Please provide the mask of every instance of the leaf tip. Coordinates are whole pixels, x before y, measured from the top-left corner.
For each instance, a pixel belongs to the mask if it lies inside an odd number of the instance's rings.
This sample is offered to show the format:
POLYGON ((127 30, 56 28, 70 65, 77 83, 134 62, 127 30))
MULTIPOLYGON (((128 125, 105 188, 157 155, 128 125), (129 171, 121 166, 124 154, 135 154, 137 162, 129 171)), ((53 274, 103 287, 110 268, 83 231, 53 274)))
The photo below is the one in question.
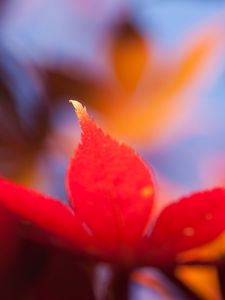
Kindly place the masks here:
POLYGON ((69 101, 73 106, 75 108, 75 112, 76 112, 78 118, 81 119, 86 115, 87 115, 87 113, 86 109, 79 101, 75 100, 69 100, 69 101))

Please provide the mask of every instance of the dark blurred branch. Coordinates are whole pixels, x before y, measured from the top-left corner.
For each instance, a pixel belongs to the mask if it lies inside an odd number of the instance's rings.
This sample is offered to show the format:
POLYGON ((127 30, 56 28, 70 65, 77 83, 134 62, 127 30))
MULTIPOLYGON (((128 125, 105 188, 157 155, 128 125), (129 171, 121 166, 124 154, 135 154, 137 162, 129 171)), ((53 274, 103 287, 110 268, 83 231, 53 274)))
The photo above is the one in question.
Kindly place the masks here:
POLYGON ((220 291, 222 296, 222 299, 225 299, 225 262, 224 260, 222 264, 221 262, 220 266, 219 264, 217 268, 218 275, 218 279, 220 287, 220 291))
POLYGON ((128 300, 129 298, 129 284, 130 270, 114 270, 114 272, 111 280, 109 284, 105 300, 128 300))

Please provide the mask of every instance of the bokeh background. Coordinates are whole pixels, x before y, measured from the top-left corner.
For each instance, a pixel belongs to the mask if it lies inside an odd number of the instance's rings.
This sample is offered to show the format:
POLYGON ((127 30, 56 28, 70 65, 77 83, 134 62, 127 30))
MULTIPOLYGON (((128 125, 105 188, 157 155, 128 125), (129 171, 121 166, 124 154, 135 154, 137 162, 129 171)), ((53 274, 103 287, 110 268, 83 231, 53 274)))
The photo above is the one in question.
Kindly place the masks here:
MULTIPOLYGON (((0 0, 0 175, 7 177, 67 201, 63 183, 70 158, 79 140, 80 131, 72 108, 67 100, 76 98, 86 105, 90 113, 101 127, 121 141, 126 142, 138 151, 147 163, 151 165, 155 174, 159 206, 190 192, 225 184, 225 76, 225 1, 221 0, 148 0, 134 1, 104 0, 0 0)), ((136 288, 134 284, 134 299, 144 299, 151 291, 136 288)), ((162 299, 158 296, 154 299, 162 299)))

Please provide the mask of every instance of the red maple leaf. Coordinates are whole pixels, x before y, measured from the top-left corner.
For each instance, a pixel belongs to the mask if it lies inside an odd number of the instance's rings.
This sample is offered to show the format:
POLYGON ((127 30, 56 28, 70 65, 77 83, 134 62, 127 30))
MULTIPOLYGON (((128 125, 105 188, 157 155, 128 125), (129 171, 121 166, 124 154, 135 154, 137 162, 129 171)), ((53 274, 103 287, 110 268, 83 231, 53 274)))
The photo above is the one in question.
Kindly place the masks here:
POLYGON ((71 200, 70 205, 66 205, 57 200, 13 183, 5 179, 0 179, 0 205, 21 219, 43 229, 62 243, 70 248, 93 256, 99 259, 131 267, 141 265, 163 266, 173 264, 178 254, 183 251, 200 246, 214 239, 224 231, 225 227, 224 213, 225 209, 225 190, 220 188, 193 194, 169 205, 153 221, 151 214, 154 201, 154 189, 152 172, 135 152, 125 144, 121 144, 102 131, 89 116, 83 106, 76 101, 72 101, 77 113, 82 131, 81 142, 75 152, 70 164, 67 176, 67 188, 71 200))

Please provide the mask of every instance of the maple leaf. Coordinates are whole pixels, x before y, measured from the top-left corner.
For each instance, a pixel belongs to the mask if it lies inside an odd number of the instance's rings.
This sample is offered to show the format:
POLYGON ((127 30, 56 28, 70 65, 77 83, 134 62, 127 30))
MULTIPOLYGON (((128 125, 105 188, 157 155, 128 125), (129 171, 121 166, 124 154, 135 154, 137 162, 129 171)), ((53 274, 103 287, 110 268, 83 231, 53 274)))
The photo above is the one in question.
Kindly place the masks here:
MULTIPOLYGON (((71 249, 99 259, 124 266, 150 265, 158 267, 174 264, 181 252, 206 244, 219 236, 224 231, 225 225, 223 216, 225 209, 225 189, 219 188, 193 194, 170 204, 160 212, 156 219, 153 219, 152 210, 155 202, 154 195, 154 181, 151 169, 147 167, 141 158, 127 145, 119 143, 101 130, 89 116, 85 108, 78 101, 72 101, 79 119, 82 132, 81 141, 71 161, 67 176, 67 187, 70 200, 70 205, 63 204, 58 200, 13 183, 5 179, 0 179, 0 205, 18 217, 31 223, 59 239, 57 241, 61 240, 61 244, 71 249)), ((54 243, 54 239, 49 240, 54 243)))

